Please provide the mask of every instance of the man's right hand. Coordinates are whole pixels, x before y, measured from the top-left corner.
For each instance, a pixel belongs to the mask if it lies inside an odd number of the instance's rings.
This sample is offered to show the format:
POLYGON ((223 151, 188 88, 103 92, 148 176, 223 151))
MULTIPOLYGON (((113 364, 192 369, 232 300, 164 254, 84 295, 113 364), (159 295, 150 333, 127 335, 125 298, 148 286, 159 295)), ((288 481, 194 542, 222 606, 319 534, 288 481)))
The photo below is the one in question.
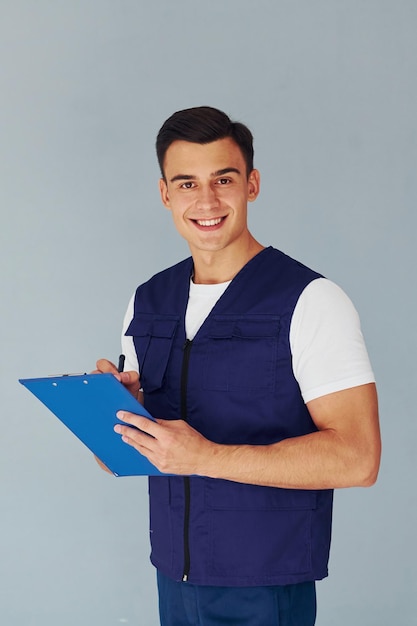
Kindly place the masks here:
POLYGON ((135 371, 118 372, 116 365, 105 359, 99 359, 96 364, 96 369, 93 373, 112 373, 128 390, 142 405, 143 403, 143 394, 140 388, 139 374, 135 371))

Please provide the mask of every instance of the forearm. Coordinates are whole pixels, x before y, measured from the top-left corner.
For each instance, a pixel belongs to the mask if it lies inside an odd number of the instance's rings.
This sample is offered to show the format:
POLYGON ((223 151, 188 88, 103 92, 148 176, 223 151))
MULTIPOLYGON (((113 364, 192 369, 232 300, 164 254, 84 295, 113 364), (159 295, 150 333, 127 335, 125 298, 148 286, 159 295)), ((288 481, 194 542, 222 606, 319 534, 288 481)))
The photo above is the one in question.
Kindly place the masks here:
POLYGON ((296 489, 323 489, 370 485, 375 482, 378 464, 374 460, 374 455, 370 455, 357 446, 344 442, 340 435, 330 430, 324 430, 312 434, 284 440, 278 443, 264 446, 239 446, 214 444, 207 451, 201 473, 213 478, 220 478, 245 483, 296 489))

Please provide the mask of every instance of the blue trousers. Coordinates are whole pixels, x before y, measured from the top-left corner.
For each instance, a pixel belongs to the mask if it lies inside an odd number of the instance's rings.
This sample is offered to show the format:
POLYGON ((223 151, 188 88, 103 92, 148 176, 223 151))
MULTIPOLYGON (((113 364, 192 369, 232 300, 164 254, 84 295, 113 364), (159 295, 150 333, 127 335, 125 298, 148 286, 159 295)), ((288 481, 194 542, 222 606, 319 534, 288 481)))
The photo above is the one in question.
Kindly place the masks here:
POLYGON ((161 626, 219 626, 223 625, 238 626, 314 626, 316 615, 316 599, 315 582, 310 582, 284 586, 248 587, 225 587, 201 586, 171 580, 158 572, 157 576, 159 597, 159 605, 161 626))

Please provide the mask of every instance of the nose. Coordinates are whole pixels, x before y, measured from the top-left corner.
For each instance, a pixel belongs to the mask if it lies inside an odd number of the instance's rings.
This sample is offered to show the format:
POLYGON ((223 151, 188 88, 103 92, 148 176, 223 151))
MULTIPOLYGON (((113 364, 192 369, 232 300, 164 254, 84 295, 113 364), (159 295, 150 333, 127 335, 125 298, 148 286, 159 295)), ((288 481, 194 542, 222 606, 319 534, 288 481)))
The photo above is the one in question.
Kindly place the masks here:
POLYGON ((206 210, 216 208, 218 209, 219 203, 216 192, 212 185, 208 184, 209 185, 201 185, 198 191, 197 204, 196 202, 197 207, 201 210, 206 210))

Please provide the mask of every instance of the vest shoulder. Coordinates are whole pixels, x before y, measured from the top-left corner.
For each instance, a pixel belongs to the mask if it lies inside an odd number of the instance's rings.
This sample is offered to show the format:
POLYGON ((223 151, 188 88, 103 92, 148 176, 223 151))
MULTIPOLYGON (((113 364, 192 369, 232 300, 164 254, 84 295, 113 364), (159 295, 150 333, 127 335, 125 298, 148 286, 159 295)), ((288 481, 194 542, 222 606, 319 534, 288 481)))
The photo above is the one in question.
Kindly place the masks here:
POLYGON ((176 264, 157 273, 137 288, 136 292, 134 309, 136 315, 139 311, 146 312, 154 312, 156 309, 162 313, 171 313, 179 307, 181 311, 185 306, 188 298, 189 286, 189 282, 192 271, 193 265, 191 257, 176 264))
POLYGON ((276 266, 284 266, 288 269, 314 277, 323 277, 323 275, 315 270, 307 266, 300 261, 275 248, 269 248, 271 261, 275 262, 276 266))
POLYGON ((141 285, 140 284, 139 288, 152 285, 164 281, 171 281, 175 277, 191 275, 192 268, 193 266, 192 259, 193 258, 189 257, 171 266, 160 271, 155 274, 141 285))
POLYGON ((261 252, 248 263, 238 276, 239 280, 250 280, 258 282, 264 287, 267 283, 281 289, 302 289, 310 282, 316 278, 322 277, 322 275, 281 251, 275 248, 270 247, 265 249, 261 252))

